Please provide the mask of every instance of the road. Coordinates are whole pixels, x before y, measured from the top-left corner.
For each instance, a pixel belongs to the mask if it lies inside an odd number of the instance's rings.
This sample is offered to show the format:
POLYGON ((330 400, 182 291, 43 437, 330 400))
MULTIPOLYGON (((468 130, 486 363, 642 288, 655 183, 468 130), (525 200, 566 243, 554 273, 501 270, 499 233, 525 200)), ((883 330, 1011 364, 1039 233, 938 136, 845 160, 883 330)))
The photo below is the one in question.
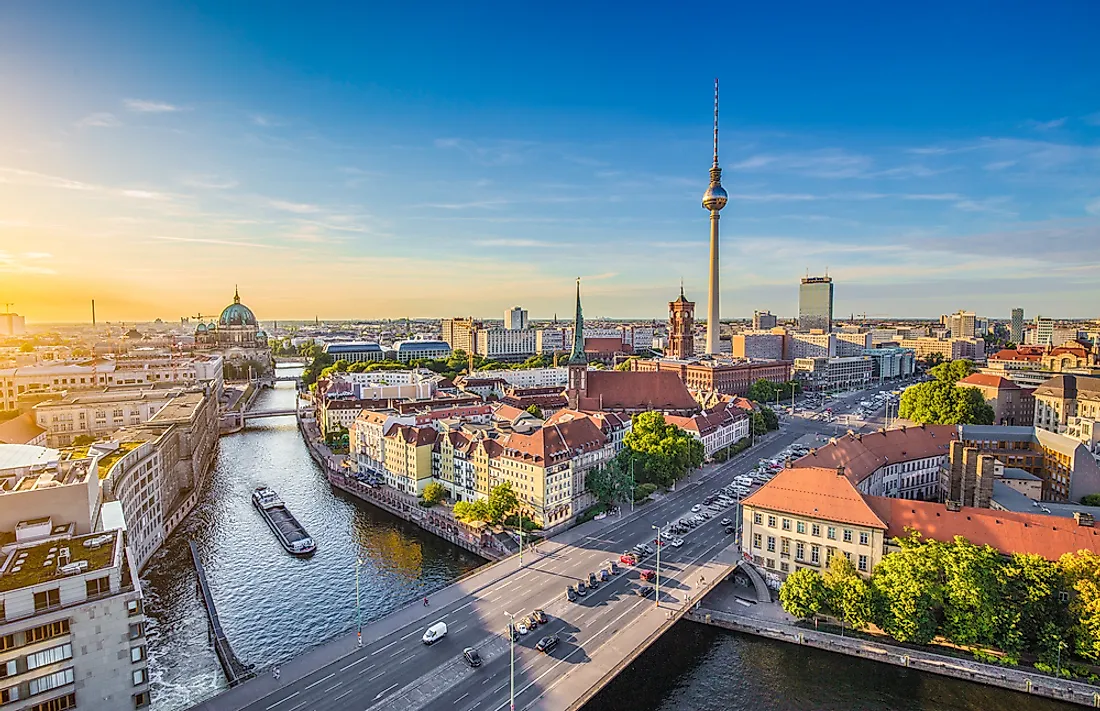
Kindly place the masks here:
MULTIPOLYGON (((205 710, 287 711, 446 708, 455 711, 502 711, 509 706, 510 672, 506 611, 519 617, 541 607, 551 618, 548 624, 519 639, 515 646, 515 696, 517 709, 565 708, 639 645, 666 620, 668 612, 634 593, 639 584, 638 570, 628 568, 574 604, 566 600, 564 590, 636 544, 654 539, 651 526, 680 518, 707 495, 753 467, 759 457, 770 457, 806 433, 821 429, 821 424, 796 420, 770 439, 731 461, 699 473, 677 486, 677 490, 624 516, 580 526, 543 543, 535 557, 526 553, 522 566, 515 557, 483 568, 480 572, 433 595, 431 605, 406 608, 365 628, 363 648, 345 647, 323 664, 289 670, 277 681, 265 675, 194 707, 205 710), (431 647, 420 642, 425 629, 438 620, 448 624, 448 636, 431 647), (548 656, 534 650, 539 637, 555 632, 562 643, 548 656), (460 658, 466 646, 477 648, 485 663, 472 670, 460 658)), ((660 604, 678 610, 697 592, 700 576, 717 575, 736 559, 736 537, 724 533, 720 518, 735 518, 734 508, 685 534, 683 547, 664 546, 661 553, 660 604), (724 563, 711 563, 719 555, 724 563)), ((654 555, 639 562, 638 567, 656 568, 654 555)))

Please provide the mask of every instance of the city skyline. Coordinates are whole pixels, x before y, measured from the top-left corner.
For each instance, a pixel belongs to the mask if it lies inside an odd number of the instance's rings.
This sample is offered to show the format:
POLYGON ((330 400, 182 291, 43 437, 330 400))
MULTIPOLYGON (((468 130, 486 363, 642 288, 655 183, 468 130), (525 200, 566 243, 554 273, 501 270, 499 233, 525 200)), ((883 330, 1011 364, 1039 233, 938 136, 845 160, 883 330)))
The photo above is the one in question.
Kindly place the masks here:
POLYGON ((586 307, 596 315, 662 319, 682 277, 689 300, 705 302, 708 216, 698 208, 711 137, 711 81, 722 77, 722 170, 730 201, 722 216, 722 297, 726 319, 749 318, 755 308, 793 317, 802 275, 828 273, 836 279, 836 314, 932 318, 961 308, 1001 319, 1020 306, 1028 316, 1089 317, 1100 294, 1100 116, 1094 5, 1069 2, 1054 10, 1007 5, 990 25, 983 9, 953 8, 950 27, 932 10, 915 19, 884 8, 847 19, 809 5, 783 15, 756 7, 717 12, 722 42, 700 46, 696 18, 661 12, 628 19, 611 12, 576 28, 569 13, 540 17, 418 5, 415 19, 401 10, 250 16, 219 6, 117 4, 58 13, 45 3, 9 10, 0 33, 0 89, 17 110, 0 114, 0 300, 33 323, 88 321, 93 298, 101 321, 173 320, 221 308, 239 283, 243 299, 265 320, 490 316, 518 303, 538 319, 569 312, 575 275, 584 278, 586 307), (557 50, 562 36, 569 39, 570 57, 557 50))

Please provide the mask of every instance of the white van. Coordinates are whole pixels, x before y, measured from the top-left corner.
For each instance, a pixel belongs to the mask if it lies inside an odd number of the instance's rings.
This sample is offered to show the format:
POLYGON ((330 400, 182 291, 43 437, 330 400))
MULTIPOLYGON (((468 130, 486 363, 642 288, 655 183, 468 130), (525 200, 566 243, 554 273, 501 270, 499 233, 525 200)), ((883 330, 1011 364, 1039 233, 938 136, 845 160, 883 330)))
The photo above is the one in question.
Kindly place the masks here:
POLYGON ((734 480, 734 482, 742 487, 746 488, 751 486, 754 480, 748 476, 743 475, 737 476, 734 480))
POLYGON ((431 645, 446 636, 448 630, 447 625, 441 621, 432 625, 427 629, 422 638, 423 643, 427 645, 431 645))

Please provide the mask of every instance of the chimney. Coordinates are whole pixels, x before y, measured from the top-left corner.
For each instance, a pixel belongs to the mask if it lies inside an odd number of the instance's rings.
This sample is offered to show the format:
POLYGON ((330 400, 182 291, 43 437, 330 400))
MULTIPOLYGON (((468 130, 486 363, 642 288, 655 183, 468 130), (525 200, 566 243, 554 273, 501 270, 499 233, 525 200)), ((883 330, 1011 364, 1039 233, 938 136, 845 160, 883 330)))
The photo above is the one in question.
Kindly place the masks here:
POLYGON ((1079 512, 1074 512, 1074 518, 1079 526, 1088 527, 1094 527, 1094 518, 1092 514, 1078 511, 1079 512))
POLYGON ((902 433, 905 433, 907 428, 904 424, 900 426, 900 431, 901 429, 902 433))
POLYGON ((839 465, 836 467, 836 471, 837 475, 842 477, 845 476, 845 466, 843 465, 839 465))
POLYGON ((788 468, 792 468, 793 464, 792 459, 789 457, 785 459, 785 468, 790 469, 788 468))
POLYGON ((945 505, 948 511, 955 512, 961 511, 962 505, 960 501, 951 499, 945 500, 945 505))

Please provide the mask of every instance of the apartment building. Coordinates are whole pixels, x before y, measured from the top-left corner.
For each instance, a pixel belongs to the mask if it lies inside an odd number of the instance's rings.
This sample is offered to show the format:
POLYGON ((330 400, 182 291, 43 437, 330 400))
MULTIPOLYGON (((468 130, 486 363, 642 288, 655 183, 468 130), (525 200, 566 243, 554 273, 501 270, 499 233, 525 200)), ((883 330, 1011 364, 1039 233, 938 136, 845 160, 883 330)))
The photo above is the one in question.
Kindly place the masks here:
POLYGON ((899 347, 877 347, 863 350, 860 355, 871 357, 872 365, 872 380, 879 382, 910 377, 915 371, 915 355, 913 351, 899 347))
POLYGON ((864 355, 864 351, 873 348, 873 340, 871 332, 842 332, 835 333, 836 337, 836 355, 839 357, 848 357, 864 355))
POLYGON ((787 336, 780 328, 778 333, 753 331, 733 335, 731 339, 731 353, 734 358, 772 360, 783 360, 785 353, 787 336))
POLYGON ((760 379, 778 383, 788 382, 791 378, 791 363, 787 361, 743 361, 722 359, 685 361, 668 359, 642 360, 630 360, 632 372, 667 372, 676 374, 691 391, 714 392, 732 395, 745 395, 753 383, 760 379))
POLYGON ((536 351, 541 354, 565 353, 568 341, 565 328, 545 328, 536 330, 536 351))
POLYGON ((1032 389, 1023 387, 1008 378, 982 373, 974 373, 956 383, 960 387, 973 387, 981 392, 985 401, 994 410, 994 425, 1027 426, 1032 425, 1036 408, 1036 403, 1032 389))
POLYGON ((324 344, 323 352, 329 355, 335 361, 342 360, 348 363, 381 361, 385 359, 385 354, 382 348, 377 343, 363 342, 333 342, 324 344))
POLYGON ((718 451, 750 436, 750 419, 748 413, 727 403, 723 403, 716 408, 688 417, 669 415, 665 416, 666 422, 678 426, 703 444, 705 457, 709 457, 718 451))
POLYGON ((57 525, 48 517, 29 521, 15 530, 10 542, 0 547, 0 671, 0 706, 10 711, 42 711, 122 709, 143 708, 150 704, 145 621, 140 584, 120 529, 74 536, 73 525, 57 525))
POLYGON ((768 330, 777 327, 777 317, 768 311, 754 310, 752 322, 752 330, 757 331, 768 330))
POLYGON ((413 426, 394 424, 384 435, 383 455, 385 463, 384 476, 386 484, 402 492, 417 495, 423 492, 425 486, 431 482, 433 475, 433 451, 438 432, 431 425, 413 426))
POLYGON ((478 330, 476 334, 476 353, 486 359, 508 361, 521 361, 536 354, 537 337, 536 331, 528 329, 520 330, 513 330, 497 327, 478 330))
POLYGON ((940 355, 944 360, 967 359, 977 362, 985 362, 984 340, 972 338, 948 338, 921 337, 917 338, 903 338, 899 346, 913 351, 917 359, 924 359, 932 355, 940 355))
POLYGON ((854 356, 828 358, 824 357, 806 358, 795 358, 794 363, 794 376, 803 382, 806 388, 821 391, 865 387, 873 381, 873 362, 870 356, 854 356))
POLYGON ((837 356, 837 334, 824 332, 808 333, 792 333, 787 334, 786 347, 786 358, 793 360, 800 358, 832 358, 837 356))
POLYGON ((46 430, 48 445, 54 447, 69 446, 76 437, 102 438, 124 427, 138 425, 149 420, 167 404, 188 391, 173 385, 111 386, 101 391, 83 392, 39 403, 34 409, 37 425, 46 430))

